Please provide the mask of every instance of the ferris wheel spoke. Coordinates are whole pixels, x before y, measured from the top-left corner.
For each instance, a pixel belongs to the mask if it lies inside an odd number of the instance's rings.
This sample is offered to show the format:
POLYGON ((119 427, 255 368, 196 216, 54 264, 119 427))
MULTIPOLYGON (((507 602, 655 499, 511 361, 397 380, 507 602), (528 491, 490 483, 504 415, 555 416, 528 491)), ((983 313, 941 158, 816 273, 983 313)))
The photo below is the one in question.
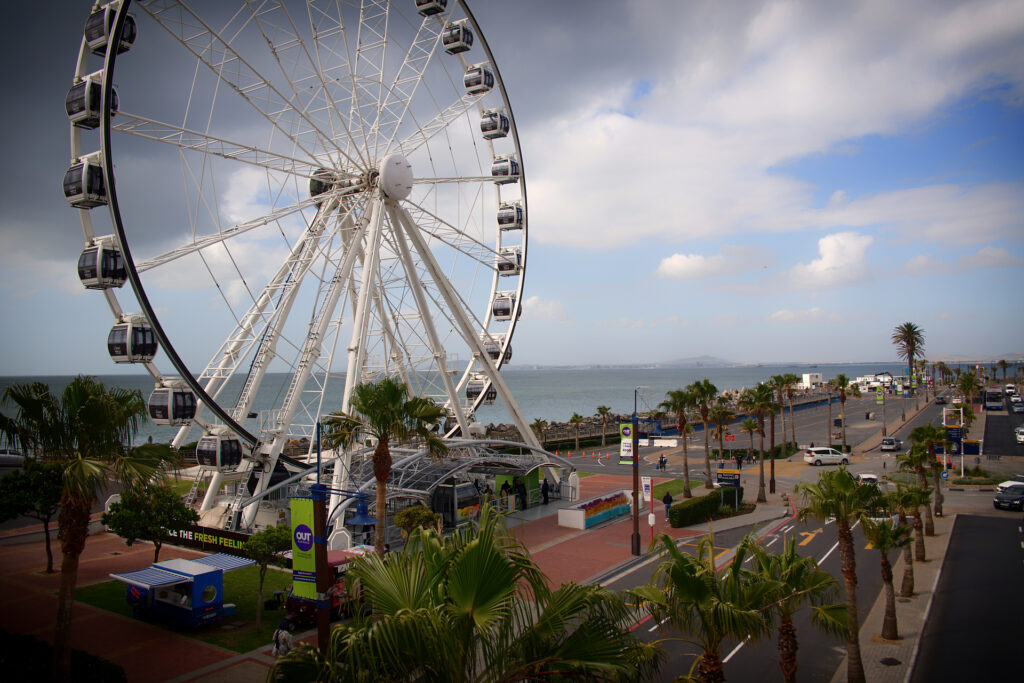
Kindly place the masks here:
POLYGON ((488 267, 492 267, 498 252, 495 248, 473 235, 468 230, 464 230, 437 216, 420 205, 412 204, 420 215, 427 217, 429 221, 415 221, 420 230, 429 236, 456 251, 488 267), (431 228, 425 227, 425 222, 436 226, 431 228))
POLYGON ((398 148, 408 156, 426 144, 437 134, 443 131, 456 120, 465 115, 475 106, 482 96, 477 94, 465 94, 444 109, 440 111, 415 131, 406 137, 399 143, 398 148))
POLYGON ((283 135, 310 158, 316 158, 316 147, 332 147, 339 156, 355 167, 356 161, 348 157, 334 143, 331 137, 325 133, 307 116, 295 107, 290 100, 213 29, 187 6, 173 0, 144 0, 138 4, 189 52, 256 111, 265 118, 283 135))
POLYGON ((384 81, 384 68, 387 57, 387 48, 389 9, 387 0, 362 0, 360 7, 356 51, 352 73, 353 83, 352 120, 357 120, 362 124, 364 145, 370 158, 377 158, 377 147, 378 133, 375 127, 383 97, 384 81))

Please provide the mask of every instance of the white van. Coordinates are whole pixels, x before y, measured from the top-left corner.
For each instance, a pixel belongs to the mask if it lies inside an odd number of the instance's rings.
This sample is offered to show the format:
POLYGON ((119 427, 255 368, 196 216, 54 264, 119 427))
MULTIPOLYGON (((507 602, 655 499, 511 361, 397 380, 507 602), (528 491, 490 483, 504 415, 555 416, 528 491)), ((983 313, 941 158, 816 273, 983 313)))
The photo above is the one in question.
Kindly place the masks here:
POLYGON ((808 448, 803 458, 806 463, 817 466, 821 465, 836 464, 848 465, 849 461, 848 456, 832 448, 824 447, 808 448))

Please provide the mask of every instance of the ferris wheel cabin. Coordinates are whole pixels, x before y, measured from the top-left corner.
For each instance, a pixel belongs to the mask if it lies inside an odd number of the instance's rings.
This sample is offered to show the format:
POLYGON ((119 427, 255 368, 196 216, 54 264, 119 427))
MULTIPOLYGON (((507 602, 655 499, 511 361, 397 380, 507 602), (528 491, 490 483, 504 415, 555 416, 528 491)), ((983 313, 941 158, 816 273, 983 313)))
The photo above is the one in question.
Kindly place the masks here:
POLYGON ((311 198, 316 198, 330 191, 334 185, 334 175, 329 169, 323 168, 319 168, 311 177, 309 183, 309 190, 311 198))
POLYGON ((94 152, 73 162, 66 172, 63 181, 63 192, 73 208, 88 209, 109 203, 104 181, 100 152, 94 152))
POLYGON ((485 139, 494 139, 506 137, 510 129, 510 123, 509 119, 501 109, 489 109, 483 111, 480 123, 481 133, 485 139))
POLYGON ((200 467, 222 471, 235 469, 242 461, 242 445, 240 440, 232 435, 204 435, 198 442, 196 448, 196 458, 200 467))
POLYGON ((466 20, 461 20, 457 22, 448 23, 443 30, 441 38, 445 51, 449 54, 456 54, 468 51, 472 48, 474 37, 473 33, 466 24, 466 20))
MULTIPOLYGON (((112 31, 115 17, 119 2, 111 2, 91 14, 86 21, 84 29, 86 44, 93 53, 101 56, 105 55, 110 35, 112 31)), ((133 16, 126 16, 121 38, 116 50, 118 55, 132 48, 137 36, 137 27, 133 16)))
MULTIPOLYGON (((102 72, 96 72, 77 82, 70 88, 66 96, 65 104, 67 115, 74 126, 85 129, 95 129, 100 125, 102 88, 102 72)), ((111 115, 115 116, 118 108, 118 98, 116 90, 112 88, 111 115)))
POLYGON ((107 345, 109 354, 115 363, 143 363, 151 361, 157 353, 158 345, 152 327, 140 316, 133 316, 114 325, 108 334, 107 345))
POLYGON ((522 255, 519 247, 503 247, 496 256, 496 265, 499 275, 506 276, 519 275, 522 271, 522 255))
MULTIPOLYGON (((494 300, 492 306, 492 313, 495 319, 501 321, 507 321, 512 319, 512 313, 516 306, 516 296, 514 292, 497 296, 494 300)), ((521 316, 522 308, 520 307, 516 315, 517 319, 521 316)))
MULTIPOLYGON (((501 355, 501 346, 504 340, 504 335, 500 335, 494 338, 487 338, 483 340, 484 349, 489 358, 493 361, 497 361, 501 355)), ((507 364, 511 361, 512 355, 512 348, 510 344, 505 350, 502 363, 507 364)))
POLYGON ((195 416, 197 407, 197 399, 192 391, 180 386, 157 386, 150 395, 148 402, 149 415, 154 424, 163 425, 181 426, 191 423, 195 416))
POLYGON ((498 225, 501 230, 517 230, 522 229, 524 222, 524 211, 519 201, 510 203, 502 203, 499 207, 497 214, 497 221, 498 225))
POLYGON ((491 174, 496 184, 506 184, 518 181, 520 173, 520 166, 514 154, 497 155, 492 163, 491 170, 491 174))
POLYGON ((485 375, 476 374, 471 377, 466 386, 466 396, 469 401, 475 401, 482 393, 484 396, 482 403, 486 405, 493 404, 497 397, 497 391, 495 387, 491 385, 485 375))
POLYGON ((447 5, 447 0, 415 0, 416 8, 421 15, 425 17, 437 14, 445 10, 447 5))
POLYGON ((486 93, 493 89, 495 82, 494 74, 487 68, 486 64, 482 63, 467 68, 464 75, 464 85, 468 93, 474 95, 486 93))
POLYGON ((121 287, 127 279, 127 271, 120 251, 110 235, 96 240, 86 246, 78 260, 78 275, 85 288, 101 290, 116 287, 121 287))

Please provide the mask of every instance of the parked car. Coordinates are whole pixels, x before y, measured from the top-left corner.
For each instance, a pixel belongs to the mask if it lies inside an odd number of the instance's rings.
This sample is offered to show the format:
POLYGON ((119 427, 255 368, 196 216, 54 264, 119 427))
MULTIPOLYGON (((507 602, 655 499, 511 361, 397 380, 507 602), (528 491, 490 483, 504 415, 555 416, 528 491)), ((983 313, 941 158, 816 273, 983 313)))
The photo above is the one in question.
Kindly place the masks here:
POLYGON ((877 475, 872 473, 861 473, 856 475, 856 479, 859 483, 877 485, 879 480, 877 475))
POLYGON ((839 464, 846 465, 850 462, 848 456, 832 448, 824 447, 817 447, 813 448, 808 448, 803 458, 806 463, 817 466, 831 464, 839 464))
POLYGON ((903 446, 901 440, 894 437, 883 437, 881 442, 880 449, 882 451, 897 451, 902 450, 903 446))
POLYGON ((997 490, 1001 492, 1010 487, 1020 485, 1024 485, 1024 475, 1014 475, 1009 479, 997 485, 997 490))
POLYGON ((1020 426, 1016 428, 1015 433, 1016 443, 1024 443, 1024 426, 1020 426))
POLYGON ((1004 490, 997 493, 993 500, 993 504, 996 509, 1014 509, 1024 511, 1024 484, 1011 486, 1004 490))
POLYGON ((1011 409, 1013 413, 1024 413, 1024 403, 1020 402, 1012 402, 1011 405, 1011 409))

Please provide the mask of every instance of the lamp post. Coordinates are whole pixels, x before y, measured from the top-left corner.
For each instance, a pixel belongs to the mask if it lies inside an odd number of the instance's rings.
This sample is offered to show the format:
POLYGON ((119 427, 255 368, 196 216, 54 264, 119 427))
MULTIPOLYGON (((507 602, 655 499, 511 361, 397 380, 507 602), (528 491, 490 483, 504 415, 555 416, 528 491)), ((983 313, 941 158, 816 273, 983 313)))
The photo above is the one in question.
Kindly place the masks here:
POLYGON ((632 414, 632 438, 633 492, 633 529, 631 546, 633 555, 639 556, 641 552, 641 544, 639 526, 639 442, 637 399, 639 390, 646 387, 638 386, 634 390, 634 410, 632 414))

